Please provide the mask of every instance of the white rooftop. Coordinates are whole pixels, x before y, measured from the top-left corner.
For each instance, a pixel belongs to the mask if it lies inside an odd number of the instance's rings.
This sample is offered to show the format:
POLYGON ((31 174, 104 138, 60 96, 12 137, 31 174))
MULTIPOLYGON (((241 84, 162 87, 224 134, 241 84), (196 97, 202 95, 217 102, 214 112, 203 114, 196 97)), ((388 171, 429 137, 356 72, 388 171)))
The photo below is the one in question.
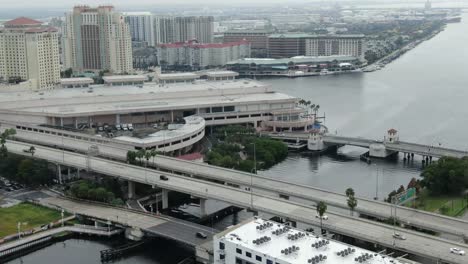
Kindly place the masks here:
POLYGON ((143 75, 115 75, 113 76, 103 76, 102 79, 103 79, 105 83, 122 82, 142 81, 146 81, 148 78, 147 76, 143 75))
POLYGON ((205 128, 205 121, 202 117, 196 116, 190 116, 184 118, 186 122, 185 124, 180 124, 176 129, 170 130, 162 130, 151 134, 143 138, 139 138, 126 136, 115 137, 114 139, 143 145, 148 144, 148 145, 163 144, 171 141, 175 138, 182 137, 199 130, 205 128))
POLYGON ((92 78, 84 77, 78 77, 76 78, 65 78, 61 79, 61 83, 62 85, 79 84, 90 84, 94 83, 94 80, 92 78))
POLYGON ((169 73, 161 74, 156 78, 163 80, 182 79, 197 79, 201 77, 197 74, 190 72, 182 72, 180 73, 169 73))
POLYGON ((301 264, 311 263, 310 259, 321 256, 326 256, 326 260, 313 263, 328 263, 353 264, 360 263, 354 259, 363 256, 368 256, 366 261, 361 262, 368 264, 392 264, 404 263, 396 259, 367 250, 332 240, 317 236, 313 234, 274 222, 261 219, 256 219, 244 224, 236 226, 227 232, 221 239, 227 241, 237 244, 237 247, 252 250, 252 256, 256 252, 265 255, 268 260, 278 261, 282 263, 301 264), (263 237, 267 237, 266 242, 261 242, 253 243, 263 237), (297 248, 286 254, 284 250, 291 248, 297 248), (272 233, 279 230, 279 234, 272 233))
POLYGON ((111 87, 102 85, 98 85, 87 88, 64 89, 58 89, 35 92, 31 91, 7 92, 0 91, 0 112, 32 113, 39 115, 65 117, 94 115, 101 114, 132 113, 146 111, 161 111, 213 106, 230 104, 235 105, 264 101, 277 102, 294 101, 294 97, 284 94, 273 92, 270 85, 252 80, 241 79, 237 80, 204 82, 192 84, 170 84, 162 86, 154 83, 146 83, 140 87, 133 85, 115 86, 111 87))
POLYGON ((208 76, 211 77, 234 76, 239 76, 239 73, 232 71, 207 71, 209 72, 204 72, 203 74, 208 76))

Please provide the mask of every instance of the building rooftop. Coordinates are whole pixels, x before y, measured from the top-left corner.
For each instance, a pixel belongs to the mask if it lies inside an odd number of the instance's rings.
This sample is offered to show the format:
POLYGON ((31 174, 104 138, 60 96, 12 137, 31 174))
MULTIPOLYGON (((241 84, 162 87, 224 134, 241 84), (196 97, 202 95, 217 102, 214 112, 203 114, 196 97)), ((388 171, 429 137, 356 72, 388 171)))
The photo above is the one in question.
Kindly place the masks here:
POLYGON ((245 40, 241 40, 241 41, 222 43, 211 43, 201 44, 194 42, 181 42, 165 44, 160 44, 159 47, 164 48, 179 48, 183 47, 198 48, 220 48, 229 47, 248 44, 249 42, 245 40))
POLYGON ((205 121, 202 117, 196 116, 190 116, 184 118, 186 124, 178 124, 174 129, 162 130, 151 134, 143 138, 139 138, 126 136, 115 137, 114 139, 122 141, 134 143, 142 145, 148 145, 163 144, 171 141, 177 138, 181 138, 181 139, 191 133, 204 129, 205 125, 205 121))
POLYGON ((363 38, 366 36, 362 34, 336 34, 330 35, 318 34, 298 33, 284 33, 282 34, 275 34, 269 35, 269 38, 337 38, 335 37, 344 38, 363 38))
POLYGON ((282 263, 300 264, 309 263, 330 263, 353 264, 359 263, 374 264, 392 264, 404 263, 396 259, 367 250, 322 237, 271 221, 260 219, 256 219, 234 227, 223 233, 221 240, 229 241, 235 244, 244 251, 251 250, 253 256, 256 253, 264 254, 266 258, 282 263), (309 260, 322 258, 321 262, 309 260))
POLYGON ((239 79, 240 80, 223 81, 199 82, 192 84, 170 84, 162 86, 155 83, 146 83, 140 87, 135 85, 113 86, 96 85, 88 88, 58 89, 36 92, 31 91, 5 92, 0 91, 0 112, 28 113, 32 115, 65 117, 84 116, 100 114, 134 113, 146 111, 165 111, 175 109, 205 107, 229 104, 237 105, 265 100, 273 101, 296 100, 296 98, 284 94, 273 92, 270 85, 253 80, 239 79))
POLYGON ((198 79, 200 76, 198 74, 190 72, 180 72, 178 73, 170 73, 160 74, 160 75, 156 77, 161 80, 185 80, 198 79))
POLYGON ((5 22, 4 25, 7 26, 24 26, 37 25, 41 25, 42 23, 43 22, 39 21, 25 17, 21 17, 5 22))
POLYGON ((106 76, 102 77, 105 83, 125 82, 143 81, 147 81, 148 79, 149 78, 145 75, 115 75, 113 76, 106 76))
POLYGON ((61 84, 64 85, 81 84, 90 84, 94 83, 94 80, 92 78, 82 77, 78 77, 76 78, 64 78, 60 80, 61 84))
POLYGON ((258 65, 281 65, 286 64, 286 65, 290 62, 297 64, 315 63, 330 62, 335 60, 339 62, 346 61, 344 62, 350 61, 357 60, 357 58, 352 56, 337 55, 335 56, 318 56, 314 57, 308 56, 299 56, 288 58, 279 59, 265 58, 245 58, 232 61, 227 63, 227 65, 238 64, 249 64, 254 63, 258 65))
POLYGON ((239 76, 239 73, 232 71, 206 71, 208 72, 203 72, 202 76, 203 75, 205 75, 209 77, 223 77, 228 76, 232 77, 239 76))

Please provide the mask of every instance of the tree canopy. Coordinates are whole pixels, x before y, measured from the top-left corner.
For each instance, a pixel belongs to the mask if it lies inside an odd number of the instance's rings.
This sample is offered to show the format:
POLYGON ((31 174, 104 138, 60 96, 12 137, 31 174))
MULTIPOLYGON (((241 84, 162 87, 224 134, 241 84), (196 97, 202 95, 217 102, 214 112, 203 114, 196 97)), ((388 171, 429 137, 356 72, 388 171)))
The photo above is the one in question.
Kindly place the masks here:
POLYGON ((443 157, 426 167, 421 174, 422 178, 421 185, 426 188, 432 193, 436 195, 459 195, 468 188, 468 158, 466 157, 461 159, 450 157, 443 157))

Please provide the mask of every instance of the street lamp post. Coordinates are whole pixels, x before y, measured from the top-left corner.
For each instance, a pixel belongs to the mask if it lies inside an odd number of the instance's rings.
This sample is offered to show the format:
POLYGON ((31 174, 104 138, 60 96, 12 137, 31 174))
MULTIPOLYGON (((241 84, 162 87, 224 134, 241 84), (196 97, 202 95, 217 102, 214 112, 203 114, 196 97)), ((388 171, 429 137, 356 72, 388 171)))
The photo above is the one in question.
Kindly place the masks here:
POLYGON ((18 235, 18 239, 21 239, 21 222, 19 222, 17 223, 18 235))
POLYGON ((61 220, 62 218, 61 225, 63 228, 64 224, 64 209, 61 209, 61 220))

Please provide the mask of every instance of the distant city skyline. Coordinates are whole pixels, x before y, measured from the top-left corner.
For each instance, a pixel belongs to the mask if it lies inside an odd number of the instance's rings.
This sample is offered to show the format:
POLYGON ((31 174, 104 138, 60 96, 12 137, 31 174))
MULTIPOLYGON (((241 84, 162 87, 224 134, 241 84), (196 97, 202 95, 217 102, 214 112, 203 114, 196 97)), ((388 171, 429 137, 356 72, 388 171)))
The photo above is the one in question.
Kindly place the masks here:
MULTIPOLYGON (((160 5, 166 7, 202 7, 206 5, 219 6, 231 6, 254 5, 279 5, 317 3, 323 2, 329 4, 335 2, 348 2, 368 4, 399 3, 422 3, 427 0, 333 0, 331 1, 319 0, 241 0, 221 2, 217 0, 200 0, 196 1, 188 0, 161 0, 156 3, 154 0, 135 0, 131 1, 125 0, 109 0, 105 1, 83 0, 79 1, 73 0, 49 0, 45 1, 28 3, 28 8, 39 7, 47 8, 48 7, 53 7, 57 8, 70 7, 76 5, 88 5, 111 4, 117 7, 125 8, 130 7, 135 7, 156 6, 160 5)), ((1 0, 0 1, 2 8, 24 8, 24 4, 20 2, 1 0)), ((430 0, 434 3, 455 3, 459 2, 468 3, 468 0, 430 0)))

